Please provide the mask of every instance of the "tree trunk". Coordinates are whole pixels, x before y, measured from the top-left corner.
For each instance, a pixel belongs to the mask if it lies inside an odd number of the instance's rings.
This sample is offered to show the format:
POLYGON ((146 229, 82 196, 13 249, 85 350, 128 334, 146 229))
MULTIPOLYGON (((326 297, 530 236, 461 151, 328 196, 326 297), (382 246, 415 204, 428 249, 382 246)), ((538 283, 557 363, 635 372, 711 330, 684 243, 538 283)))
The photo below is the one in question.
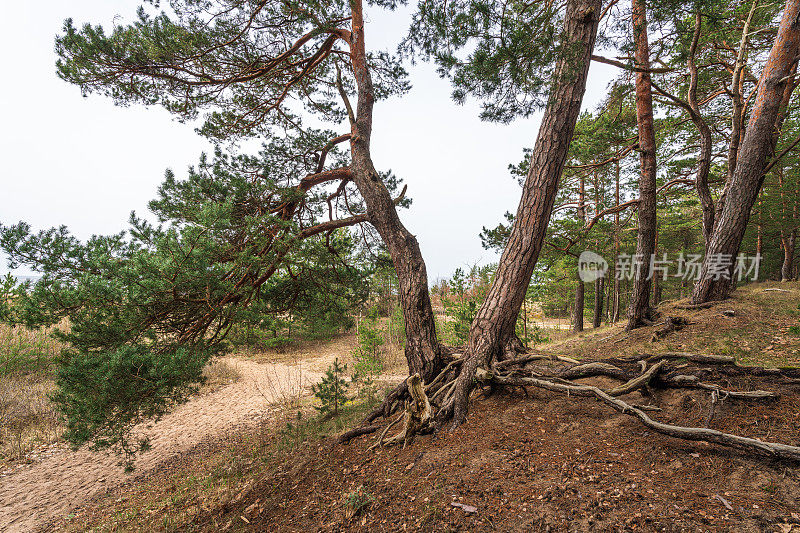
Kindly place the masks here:
POLYGON ((732 290, 733 269, 753 206, 764 179, 767 161, 773 155, 776 137, 774 133, 789 78, 800 51, 800 0, 787 0, 777 36, 769 55, 760 80, 756 99, 739 152, 736 168, 727 188, 727 198, 714 229, 714 233, 702 266, 701 275, 693 291, 693 302, 700 303, 727 298, 732 290))
POLYGON ((651 284, 649 273, 650 260, 655 251, 656 225, 656 150, 653 121, 652 86, 649 71, 649 46, 648 42, 646 8, 644 0, 633 0, 632 5, 633 28, 635 45, 635 63, 641 70, 637 71, 635 93, 641 167, 639 189, 637 246, 636 250, 637 264, 634 274, 634 287, 628 311, 627 331, 648 323, 651 318, 650 296, 651 284))
MULTIPOLYGON (((746 65, 746 60, 751 22, 759 0, 753 0, 747 17, 744 23, 736 60, 734 64, 729 94, 731 98, 732 109, 731 124, 731 133, 728 151, 728 162, 726 180, 717 203, 714 221, 715 225, 719 220, 728 195, 728 188, 738 165, 739 153, 741 149, 745 115, 745 101, 743 92, 744 80, 742 73, 746 65)), ((710 239, 706 238, 706 255, 708 255, 710 239)))
POLYGON ((711 129, 700 113, 700 107, 697 97, 697 92, 699 73, 695 61, 695 57, 701 33, 702 23, 702 14, 698 11, 695 15, 695 28, 688 58, 688 67, 690 74, 690 82, 687 97, 690 110, 690 117, 698 130, 700 147, 695 178, 695 185, 701 205, 702 213, 702 228, 704 243, 707 248, 710 241, 714 223, 715 208, 708 181, 711 165, 711 159, 713 146, 711 129))
POLYGON ((439 426, 451 415, 454 427, 466 420, 469 397, 477 368, 497 356, 500 349, 513 334, 516 320, 541 249, 558 188, 559 181, 580 110, 596 36, 602 4, 601 0, 567 0, 563 50, 556 64, 553 89, 544 113, 516 217, 508 242, 501 257, 493 283, 470 328, 468 344, 468 355, 456 383, 453 400, 441 408, 437 416, 439 426))
MULTIPOLYGON (((613 309, 611 315, 611 322, 615 323, 619 320, 620 310, 620 278, 615 271, 613 287, 613 309)), ((614 215, 614 265, 616 265, 620 252, 621 243, 620 232, 621 234, 620 219, 618 210, 614 215)), ((620 206, 620 165, 619 160, 616 161, 615 186, 615 206, 620 206)))
MULTIPOLYGON (((656 271, 651 273, 652 279, 652 289, 651 304, 652 308, 656 308, 661 300, 662 287, 661 286, 661 279, 659 275, 656 275, 656 271)), ((659 241, 658 237, 660 229, 657 224, 656 233, 654 248, 654 252, 657 257, 658 251, 658 247, 659 241)))
POLYGON ((784 282, 791 281, 793 277, 793 263, 795 251, 796 237, 796 230, 790 231, 792 232, 781 231, 780 236, 782 249, 784 253, 784 257, 781 269, 781 281, 784 282))
POLYGON ((585 291, 584 283, 578 276, 576 286, 573 310, 573 332, 582 332, 584 328, 585 291))
MULTIPOLYGON (((584 330, 585 289, 584 283, 578 274, 574 303, 573 314, 574 319, 573 326, 573 332, 580 332, 584 330)), ((583 228, 586 224, 585 191, 585 176, 581 173, 579 180, 579 193, 577 211, 577 218, 583 228)))
POLYGON ((594 306, 593 327, 597 328, 601 326, 601 322, 603 310, 604 298, 604 277, 601 277, 595 280, 595 295, 594 306))
POLYGON ((426 268, 417 240, 405 227, 399 219, 394 201, 373 165, 370 152, 373 107, 375 98, 373 85, 365 51, 362 0, 353 0, 352 7, 351 59, 357 87, 358 98, 355 119, 352 124, 351 145, 353 180, 365 201, 369 221, 377 230, 387 247, 393 261, 399 281, 398 292, 405 322, 406 336, 405 353, 411 375, 417 373, 426 381, 436 376, 442 367, 441 353, 436 334, 434 317, 429 296, 426 268))

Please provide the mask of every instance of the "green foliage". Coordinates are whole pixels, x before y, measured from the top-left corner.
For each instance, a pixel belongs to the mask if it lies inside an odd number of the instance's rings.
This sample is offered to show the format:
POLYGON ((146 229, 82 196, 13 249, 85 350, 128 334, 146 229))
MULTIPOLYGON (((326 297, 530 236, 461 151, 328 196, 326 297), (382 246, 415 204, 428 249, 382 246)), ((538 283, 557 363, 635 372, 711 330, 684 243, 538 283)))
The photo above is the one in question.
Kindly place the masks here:
POLYGON ((453 98, 461 104, 470 94, 483 102, 482 119, 507 122, 518 116, 528 116, 543 105, 555 76, 554 70, 555 60, 560 53, 573 53, 559 47, 564 8, 562 3, 539 4, 534 8, 525 3, 504 1, 486 2, 475 0, 442 1, 438 0, 420 0, 409 35, 403 46, 408 54, 418 54, 435 62, 441 75, 449 77, 454 85, 453 98))
POLYGON ((0 280, 0 322, 8 322, 12 320, 15 306, 19 298, 22 289, 18 284, 14 277, 9 273, 0 280))
POLYGON ((97 351, 85 353, 65 353, 57 377, 58 390, 52 396, 67 420, 66 439, 76 445, 91 440, 97 448, 118 445, 127 455, 147 445, 141 441, 136 445, 126 438, 130 429, 142 419, 161 416, 174 404, 185 400, 203 380, 202 370, 211 356, 211 352, 197 353, 185 348, 159 354, 140 346, 122 346, 113 351, 97 351))
POLYGON ((352 381, 361 383, 360 395, 374 401, 376 389, 374 379, 383 372, 384 366, 383 355, 380 348, 384 343, 383 332, 378 325, 378 307, 374 306, 369 309, 364 317, 359 321, 357 338, 358 344, 351 354, 353 359, 352 381))
POLYGON ((345 504, 347 508, 347 515, 351 517, 356 516, 368 507, 374 500, 374 496, 365 489, 363 485, 359 485, 356 489, 345 496, 345 504))
MULTIPOLYGON (((289 5, 277 0, 254 3, 231 0, 176 0, 170 2, 168 12, 142 5, 131 24, 115 24, 111 31, 88 24, 77 26, 68 18, 56 42, 58 76, 80 87, 83 94, 98 93, 111 97, 119 104, 159 105, 183 119, 193 119, 203 114, 202 134, 218 139, 269 134, 274 131, 294 130, 301 121, 296 102, 306 114, 315 114, 327 121, 341 121, 347 118, 335 86, 340 72, 344 74, 342 83, 345 90, 352 93, 353 83, 347 61, 329 50, 343 51, 335 32, 350 16, 350 4, 342 0, 322 3, 304 0, 289 5)), ((369 58, 377 99, 403 93, 409 89, 406 72, 397 59, 387 53, 373 53, 369 58)), ((379 5, 393 7, 394 1, 379 1, 379 5)))
POLYGON ((383 365, 381 353, 381 347, 384 343, 383 334, 378 325, 378 307, 372 306, 358 324, 357 346, 352 354, 354 360, 353 369, 353 381, 368 380, 380 374, 383 369, 383 365))
MULTIPOLYGON (((789 332, 795 335, 796 335, 800 336, 800 325, 794 325, 789 327, 789 332)), ((796 309, 800 310, 800 305, 798 305, 796 309)))
POLYGON ((485 298, 489 288, 494 269, 494 265, 480 267, 472 266, 467 274, 462 268, 457 268, 450 280, 438 291, 447 319, 438 329, 444 341, 457 345, 464 344, 467 340, 470 326, 476 315, 479 307, 485 298))
MULTIPOLYGON (((0 245, 9 255, 12 268, 25 263, 43 276, 31 289, 14 294, 14 313, 5 312, 7 321, 32 328, 56 324, 67 318, 70 327, 52 333, 69 347, 61 365, 70 379, 58 380, 62 391, 55 398, 70 427, 72 441, 93 440, 101 446, 120 443, 125 450, 136 449, 121 438, 124 430, 180 400, 199 382, 200 370, 211 355, 225 351, 232 328, 279 329, 283 316, 292 315, 306 327, 316 328, 323 320, 330 329, 347 325, 348 310, 366 299, 363 283, 367 271, 359 250, 346 228, 318 237, 299 239, 303 227, 315 222, 314 210, 304 209, 302 220, 288 220, 269 212, 273 206, 296 201, 296 187, 279 185, 292 177, 282 173, 300 169, 285 163, 284 142, 276 142, 263 150, 260 158, 217 154, 213 161, 203 157, 197 169, 190 169, 187 180, 178 181, 170 171, 150 207, 161 223, 156 226, 132 214, 129 232, 110 236, 94 236, 85 243, 77 240, 63 227, 33 233, 26 223, 0 227, 0 245), (121 356, 139 358, 157 373, 167 368, 169 373, 143 392, 140 378, 113 365, 121 356), (116 376, 114 397, 95 398, 91 389, 79 386, 78 371, 116 376), (105 416, 97 414, 104 405, 110 408, 105 416)), ((88 375, 85 383, 97 383, 97 379, 88 375)))
POLYGON ((350 398, 346 394, 351 384, 343 377, 347 369, 347 365, 340 365, 337 357, 333 363, 326 371, 326 373, 319 384, 312 385, 312 389, 315 396, 320 402, 321 406, 314 406, 323 414, 338 417, 340 409, 350 398))

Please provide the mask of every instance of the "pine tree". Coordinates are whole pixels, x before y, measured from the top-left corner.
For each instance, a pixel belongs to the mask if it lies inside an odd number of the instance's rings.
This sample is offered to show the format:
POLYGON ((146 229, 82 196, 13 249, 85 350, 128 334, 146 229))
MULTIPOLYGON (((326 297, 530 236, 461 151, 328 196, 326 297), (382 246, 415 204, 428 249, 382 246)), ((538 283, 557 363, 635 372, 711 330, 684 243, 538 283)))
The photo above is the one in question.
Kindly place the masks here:
POLYGON ((349 382, 345 380, 344 375, 347 369, 347 365, 340 365, 337 357, 331 366, 330 365, 320 383, 312 386, 313 393, 320 401, 322 405, 314 407, 324 415, 329 416, 338 417, 340 408, 350 399, 347 395, 347 391, 350 386, 349 382))

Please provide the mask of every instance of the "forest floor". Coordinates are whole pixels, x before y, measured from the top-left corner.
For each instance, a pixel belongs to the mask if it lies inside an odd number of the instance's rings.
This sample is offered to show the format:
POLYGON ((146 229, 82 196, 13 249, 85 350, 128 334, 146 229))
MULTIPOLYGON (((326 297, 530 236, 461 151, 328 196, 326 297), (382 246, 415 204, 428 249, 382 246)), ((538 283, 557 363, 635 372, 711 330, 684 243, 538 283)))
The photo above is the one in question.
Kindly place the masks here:
MULTIPOLYGON (((362 416, 367 407, 353 403, 335 425, 310 416, 302 408, 202 442, 129 483, 119 486, 49 526, 56 530, 81 531, 155 530, 354 531, 755 531, 800 532, 800 465, 750 457, 715 445, 683 441, 649 432, 634 419, 617 413, 595 400, 565 396, 532 388, 475 396, 467 423, 450 433, 419 437, 404 449, 367 450, 376 437, 367 435, 340 446, 333 436, 362 416)), ((685 317, 690 324, 654 342, 650 340, 658 325, 626 334, 619 325, 600 328, 543 345, 536 350, 589 360, 626 354, 683 351, 735 355, 739 364, 800 367, 800 283, 779 284, 761 283, 737 290, 733 299, 707 309, 689 310, 679 308, 687 301, 662 304, 661 315, 685 317)), ((782 398, 770 403, 742 403, 728 399, 718 404, 709 428, 800 446, 800 386, 778 385, 761 376, 729 377, 727 388, 779 390, 782 398)), ((652 416, 662 421, 701 427, 708 423, 709 396, 699 390, 655 390, 649 399, 633 393, 630 400, 653 403, 664 410, 652 416)), ((598 378, 585 382, 607 385, 598 378)))

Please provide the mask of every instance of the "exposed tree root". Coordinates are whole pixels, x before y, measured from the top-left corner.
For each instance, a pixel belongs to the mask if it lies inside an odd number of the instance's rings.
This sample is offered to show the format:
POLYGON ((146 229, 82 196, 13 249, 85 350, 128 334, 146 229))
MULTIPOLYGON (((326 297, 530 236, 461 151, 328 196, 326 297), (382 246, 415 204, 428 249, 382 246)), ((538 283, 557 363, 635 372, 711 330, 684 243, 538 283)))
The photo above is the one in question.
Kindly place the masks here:
POLYGON ((651 337, 651 342, 655 342, 664 338, 672 332, 678 331, 690 323, 685 318, 668 316, 664 321, 662 327, 656 330, 651 337))
POLYGON ((684 310, 691 310, 706 309, 721 303, 721 301, 710 301, 705 303, 694 304, 676 305, 674 308, 684 310))
POLYGON ((404 415, 404 427, 400 432, 385 440, 385 436, 389 428, 393 426, 400 418, 396 420, 386 428, 379 438, 370 449, 380 446, 387 446, 402 442, 404 447, 416 434, 423 433, 431 429, 430 425, 432 418, 432 409, 419 374, 415 374, 408 378, 407 382, 411 400, 406 407, 404 415))
POLYGON ((640 375, 619 386, 608 391, 609 396, 620 396, 640 389, 648 385, 655 375, 660 371, 664 364, 663 360, 656 363, 640 375))
MULTIPOLYGON (((716 376, 724 379, 725 375, 765 376, 791 383, 798 382, 796 369, 767 369, 737 366, 734 357, 680 352, 665 352, 658 354, 647 354, 582 363, 567 357, 539 354, 530 354, 496 362, 488 369, 478 368, 475 373, 475 382, 492 387, 536 387, 577 396, 593 396, 620 412, 635 417, 653 431, 686 440, 711 442, 747 453, 787 460, 800 460, 800 447, 762 441, 706 428, 686 427, 659 422, 649 417, 645 412, 662 411, 657 405, 635 405, 618 398, 639 391, 648 396, 651 389, 676 388, 690 388, 709 391, 711 399, 706 426, 712 421, 718 403, 725 400, 750 401, 766 401, 778 399, 779 394, 771 391, 755 390, 744 391, 730 390, 710 381, 716 376), (620 381, 619 385, 607 389, 571 381, 596 376, 608 377, 620 381)), ((388 418, 405 404, 406 408, 382 433, 372 448, 401 443, 405 446, 414 435, 444 428, 446 421, 452 419, 457 382, 467 358, 455 353, 454 358, 429 384, 424 385, 418 375, 412 376, 388 395, 386 401, 364 420, 365 426, 381 415, 388 418), (386 439, 387 432, 403 418, 403 430, 386 439)), ((375 432, 374 425, 344 433, 339 442, 345 442, 354 436, 375 432)))
POLYGON ((745 452, 780 459, 786 459, 800 461, 800 447, 777 443, 770 443, 751 438, 734 435, 707 428, 697 428, 680 426, 658 422, 650 418, 644 411, 610 395, 597 387, 588 385, 557 383, 532 377, 492 375, 491 382, 510 385, 530 385, 557 392, 561 392, 578 396, 594 396, 621 413, 636 417, 649 429, 670 436, 693 441, 706 441, 729 447, 737 448, 745 452))
POLYGON ((354 438, 359 436, 372 433, 376 431, 381 428, 378 426, 360 426, 344 432, 338 437, 338 441, 340 444, 348 442, 354 438))

